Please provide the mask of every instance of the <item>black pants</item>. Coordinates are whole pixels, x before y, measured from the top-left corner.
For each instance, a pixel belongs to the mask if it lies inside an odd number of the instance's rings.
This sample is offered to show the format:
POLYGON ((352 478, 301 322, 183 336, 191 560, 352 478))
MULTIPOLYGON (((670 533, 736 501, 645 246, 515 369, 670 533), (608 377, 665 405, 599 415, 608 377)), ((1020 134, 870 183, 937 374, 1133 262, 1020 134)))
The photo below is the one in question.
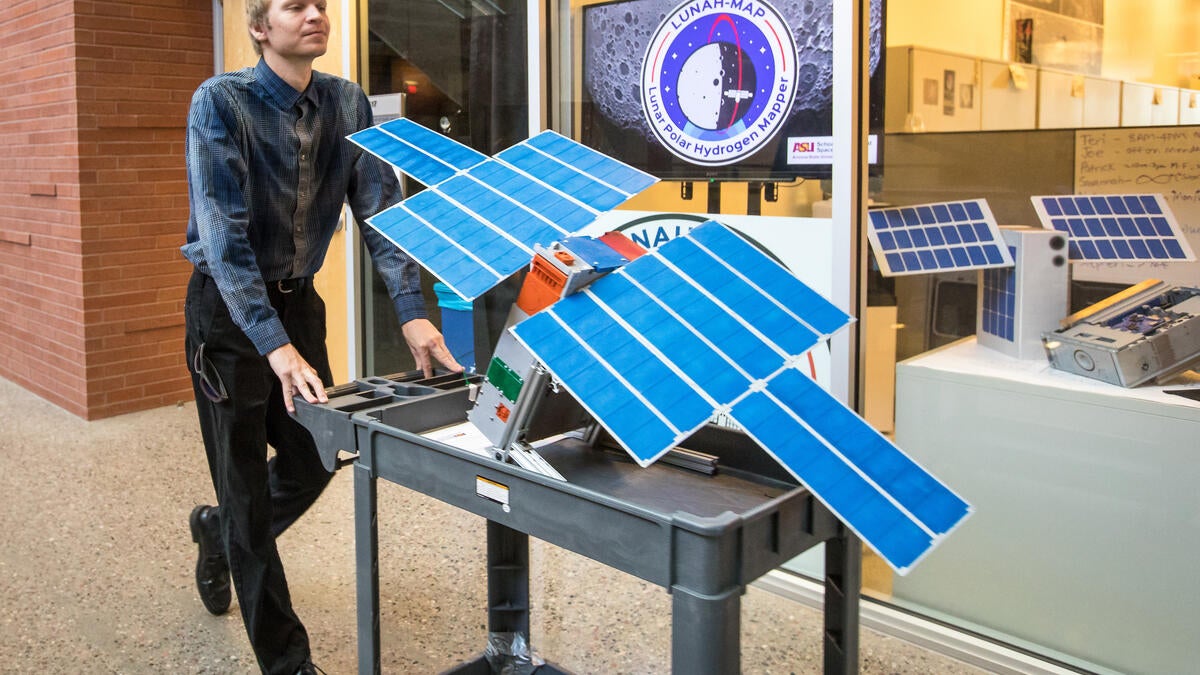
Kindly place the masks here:
MULTIPOLYGON (((196 351, 203 343, 205 361, 222 381, 229 399, 215 404, 200 390, 198 374, 192 373, 199 420, 219 509, 219 519, 232 579, 249 639, 263 673, 292 675, 309 655, 308 635, 293 609, 283 568, 275 539, 315 501, 332 477, 321 464, 313 439, 306 429, 288 415, 282 399, 281 385, 267 361, 233 322, 213 279, 196 271, 189 282, 185 305, 187 362, 192 365, 196 351), (268 463, 267 444, 276 452, 268 463)), ((271 303, 275 307, 294 346, 328 386, 333 384, 325 346, 325 305, 308 280, 281 291, 275 284, 268 284, 271 303)))

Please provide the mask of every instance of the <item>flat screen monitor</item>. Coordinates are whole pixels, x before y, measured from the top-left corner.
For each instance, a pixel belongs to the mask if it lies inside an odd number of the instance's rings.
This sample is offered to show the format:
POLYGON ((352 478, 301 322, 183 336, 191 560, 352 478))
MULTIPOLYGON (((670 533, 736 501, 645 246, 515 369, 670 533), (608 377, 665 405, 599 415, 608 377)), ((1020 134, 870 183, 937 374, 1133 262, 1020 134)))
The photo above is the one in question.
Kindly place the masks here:
MULTIPOLYGON (((755 180, 774 181, 829 177, 832 169, 833 79, 832 0, 621 0, 584 7, 582 14, 582 79, 580 141, 666 180, 755 180)), ((883 0, 871 0, 869 104, 871 175, 881 175, 884 89, 883 38, 883 0)))

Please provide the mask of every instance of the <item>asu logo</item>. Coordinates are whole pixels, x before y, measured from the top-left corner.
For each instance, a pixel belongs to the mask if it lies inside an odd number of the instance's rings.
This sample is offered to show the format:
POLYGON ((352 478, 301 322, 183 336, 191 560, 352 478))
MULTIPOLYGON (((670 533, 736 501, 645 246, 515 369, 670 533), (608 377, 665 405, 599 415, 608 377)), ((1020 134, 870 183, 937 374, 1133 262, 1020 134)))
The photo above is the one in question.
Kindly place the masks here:
POLYGON ((791 151, 794 153, 810 153, 816 151, 816 144, 812 142, 794 142, 791 151))
POLYGON ((643 113, 656 138, 675 155, 695 164, 715 166, 733 163, 755 152, 779 131, 790 112, 796 89, 796 49, 793 34, 776 9, 765 2, 754 0, 691 0, 674 8, 657 28, 643 62, 641 81, 643 113))

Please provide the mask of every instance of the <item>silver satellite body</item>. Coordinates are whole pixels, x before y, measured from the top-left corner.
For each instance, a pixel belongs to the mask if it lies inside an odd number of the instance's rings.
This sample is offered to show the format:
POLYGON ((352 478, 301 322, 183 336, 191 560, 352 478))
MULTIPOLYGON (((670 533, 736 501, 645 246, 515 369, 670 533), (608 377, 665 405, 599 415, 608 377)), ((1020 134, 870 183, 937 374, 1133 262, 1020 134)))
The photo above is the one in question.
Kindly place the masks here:
MULTIPOLYGON (((510 310, 505 326, 488 365, 473 406, 468 413, 468 420, 484 434, 492 444, 496 459, 509 460, 527 469, 560 479, 564 478, 539 456, 530 445, 530 425, 538 416, 538 410, 554 391, 549 373, 525 347, 507 329, 520 323, 530 316, 618 268, 643 251, 638 245, 619 233, 610 233, 600 238, 578 236, 544 246, 538 244, 517 301, 510 310)), ((561 423, 543 427, 544 433, 566 431, 575 428, 574 417, 560 413, 556 416, 561 423)))
POLYGON ((1155 379, 1162 379, 1200 363, 1200 288, 1178 286, 1151 279, 1134 286, 1063 320, 1062 329, 1045 333, 1042 340, 1051 365, 1058 369, 1125 387, 1133 387, 1155 379))

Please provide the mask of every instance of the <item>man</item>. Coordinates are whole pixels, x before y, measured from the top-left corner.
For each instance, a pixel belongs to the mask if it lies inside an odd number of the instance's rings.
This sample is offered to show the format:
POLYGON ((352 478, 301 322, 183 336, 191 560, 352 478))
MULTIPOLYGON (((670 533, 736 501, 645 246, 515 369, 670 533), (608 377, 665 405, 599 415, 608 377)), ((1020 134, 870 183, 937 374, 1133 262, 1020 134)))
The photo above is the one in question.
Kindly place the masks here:
MULTIPOLYGON (((330 28, 325 0, 247 0, 249 33, 261 58, 256 67, 212 77, 195 92, 189 114, 186 147, 191 213, 183 253, 195 266, 185 302, 187 358, 191 366, 200 424, 219 507, 197 506, 189 520, 193 540, 200 546, 195 579, 204 605, 213 615, 226 612, 230 602, 230 574, 252 647, 264 674, 315 673, 306 632, 292 606, 275 539, 313 503, 332 477, 321 464, 310 434, 287 413, 294 412, 293 396, 323 403, 332 380, 326 352, 324 306, 311 277, 321 267, 345 200, 359 222, 394 202, 399 190, 391 169, 344 138, 371 125, 370 103, 356 84, 312 70, 313 59, 325 53, 330 28), (276 454, 268 463, 267 444, 276 454)), ((371 227, 359 228, 394 301, 405 337, 420 368, 431 374, 435 361, 454 371, 460 370, 435 327, 425 317, 417 266, 371 227)))

